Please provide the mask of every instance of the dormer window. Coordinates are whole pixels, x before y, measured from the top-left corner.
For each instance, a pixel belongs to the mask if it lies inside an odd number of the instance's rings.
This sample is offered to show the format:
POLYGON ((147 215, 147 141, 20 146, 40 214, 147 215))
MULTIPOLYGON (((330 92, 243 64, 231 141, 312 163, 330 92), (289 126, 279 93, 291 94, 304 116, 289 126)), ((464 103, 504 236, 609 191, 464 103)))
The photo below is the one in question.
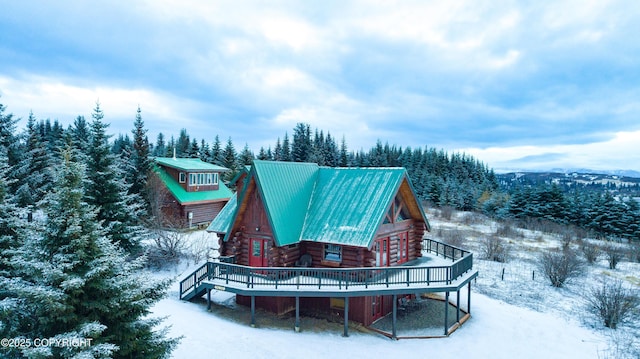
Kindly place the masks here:
POLYGON ((218 173, 189 173, 189 186, 218 185, 218 173))
POLYGON ((181 183, 185 183, 186 179, 186 173, 184 172, 180 172, 179 175, 179 182, 181 183))

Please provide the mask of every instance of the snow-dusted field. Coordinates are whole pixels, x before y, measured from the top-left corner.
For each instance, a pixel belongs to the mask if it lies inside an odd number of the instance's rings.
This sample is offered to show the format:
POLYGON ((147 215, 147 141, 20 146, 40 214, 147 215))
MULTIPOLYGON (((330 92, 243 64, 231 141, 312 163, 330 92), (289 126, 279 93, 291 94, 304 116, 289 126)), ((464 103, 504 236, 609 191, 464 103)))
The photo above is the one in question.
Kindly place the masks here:
MULTIPOLYGON (((632 358, 637 358, 640 343, 637 338, 640 333, 639 324, 625 324, 615 331, 604 328, 598 320, 585 311, 584 297, 586 289, 596 284, 603 275, 620 278, 633 282, 640 273, 640 264, 624 262, 615 270, 609 270, 604 261, 588 268, 585 275, 560 289, 551 287, 541 275, 532 276, 537 269, 533 261, 537 248, 559 246, 559 241, 550 235, 542 237, 536 233, 526 233, 524 238, 513 239, 513 258, 506 264, 485 261, 475 258, 475 267, 481 272, 477 282, 472 285, 472 318, 446 339, 401 340, 397 341, 375 334, 352 329, 348 338, 341 337, 341 330, 323 332, 306 328, 302 317, 302 332, 297 333, 290 329, 277 329, 261 326, 257 315, 258 328, 253 328, 241 320, 231 320, 207 311, 205 304, 185 302, 178 300, 178 283, 194 266, 185 264, 168 274, 177 277, 166 298, 153 307, 154 316, 167 316, 166 324, 171 326, 171 336, 184 336, 174 353, 173 358, 328 358, 403 357, 465 358, 617 358, 634 353, 632 358), (506 272, 502 280, 502 269, 506 272)), ((495 225, 468 225, 439 221, 429 216, 433 228, 468 230, 476 235, 495 231, 495 225)), ((226 293, 214 294, 214 300, 228 303, 233 301, 226 293)), ((475 246, 473 235, 468 238, 468 246, 475 246)), ((203 241, 203 233, 196 233, 193 237, 203 241)), ((215 240, 211 236, 211 247, 216 247, 215 240)))

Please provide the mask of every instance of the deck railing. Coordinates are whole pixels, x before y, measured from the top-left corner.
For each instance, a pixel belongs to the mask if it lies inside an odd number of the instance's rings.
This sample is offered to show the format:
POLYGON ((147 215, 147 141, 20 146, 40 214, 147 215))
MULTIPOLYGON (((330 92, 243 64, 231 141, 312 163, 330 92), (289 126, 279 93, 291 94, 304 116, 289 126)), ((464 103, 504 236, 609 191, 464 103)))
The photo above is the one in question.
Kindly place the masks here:
POLYGON ((472 253, 434 240, 426 239, 423 244, 423 251, 452 260, 450 265, 431 266, 427 265, 415 266, 376 267, 356 268, 310 268, 288 267, 254 267, 218 262, 207 262, 180 283, 180 297, 193 290, 197 290, 204 280, 217 280, 228 284, 232 283, 239 284, 248 288, 271 289, 285 288, 294 289, 341 290, 357 287, 371 289, 394 286, 429 285, 434 283, 449 285, 463 274, 472 269, 473 263, 472 253))

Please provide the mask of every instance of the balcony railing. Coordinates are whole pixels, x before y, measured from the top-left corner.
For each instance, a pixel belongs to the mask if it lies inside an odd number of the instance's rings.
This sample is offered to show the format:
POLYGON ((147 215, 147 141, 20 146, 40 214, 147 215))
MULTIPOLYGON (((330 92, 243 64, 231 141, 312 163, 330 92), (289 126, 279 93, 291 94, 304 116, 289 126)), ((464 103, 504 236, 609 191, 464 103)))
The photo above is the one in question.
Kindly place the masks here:
POLYGON ((410 266, 345 268, 309 268, 287 267, 252 267, 234 264, 218 262, 207 262, 180 282, 180 299, 191 291, 198 290, 203 281, 213 281, 227 285, 231 284, 248 288, 258 288, 262 290, 275 290, 285 288, 299 290, 347 290, 357 288, 373 289, 378 288, 388 288, 392 286, 403 286, 441 284, 448 285, 473 268, 473 253, 433 240, 427 239, 423 241, 423 251, 453 261, 448 265, 428 266, 430 265, 410 266))

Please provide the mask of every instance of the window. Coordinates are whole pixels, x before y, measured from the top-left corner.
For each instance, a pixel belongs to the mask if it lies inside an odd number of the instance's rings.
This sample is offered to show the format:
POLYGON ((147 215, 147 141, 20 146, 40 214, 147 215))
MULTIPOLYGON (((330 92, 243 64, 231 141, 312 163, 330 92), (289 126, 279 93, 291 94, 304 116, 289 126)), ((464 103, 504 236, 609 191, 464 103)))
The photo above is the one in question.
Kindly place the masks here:
POLYGON ((186 180, 186 174, 184 172, 180 172, 179 175, 179 181, 180 183, 184 183, 186 180))
POLYGON ((326 244, 325 243, 324 252, 324 260, 340 262, 342 257, 342 247, 338 245, 326 244))
POLYGON ((218 184, 218 173, 189 173, 189 185, 192 186, 210 185, 214 185, 218 184))
POLYGON ((399 243, 398 258, 398 263, 403 263, 408 261, 408 232, 403 232, 399 234, 399 240, 398 238, 399 243))

